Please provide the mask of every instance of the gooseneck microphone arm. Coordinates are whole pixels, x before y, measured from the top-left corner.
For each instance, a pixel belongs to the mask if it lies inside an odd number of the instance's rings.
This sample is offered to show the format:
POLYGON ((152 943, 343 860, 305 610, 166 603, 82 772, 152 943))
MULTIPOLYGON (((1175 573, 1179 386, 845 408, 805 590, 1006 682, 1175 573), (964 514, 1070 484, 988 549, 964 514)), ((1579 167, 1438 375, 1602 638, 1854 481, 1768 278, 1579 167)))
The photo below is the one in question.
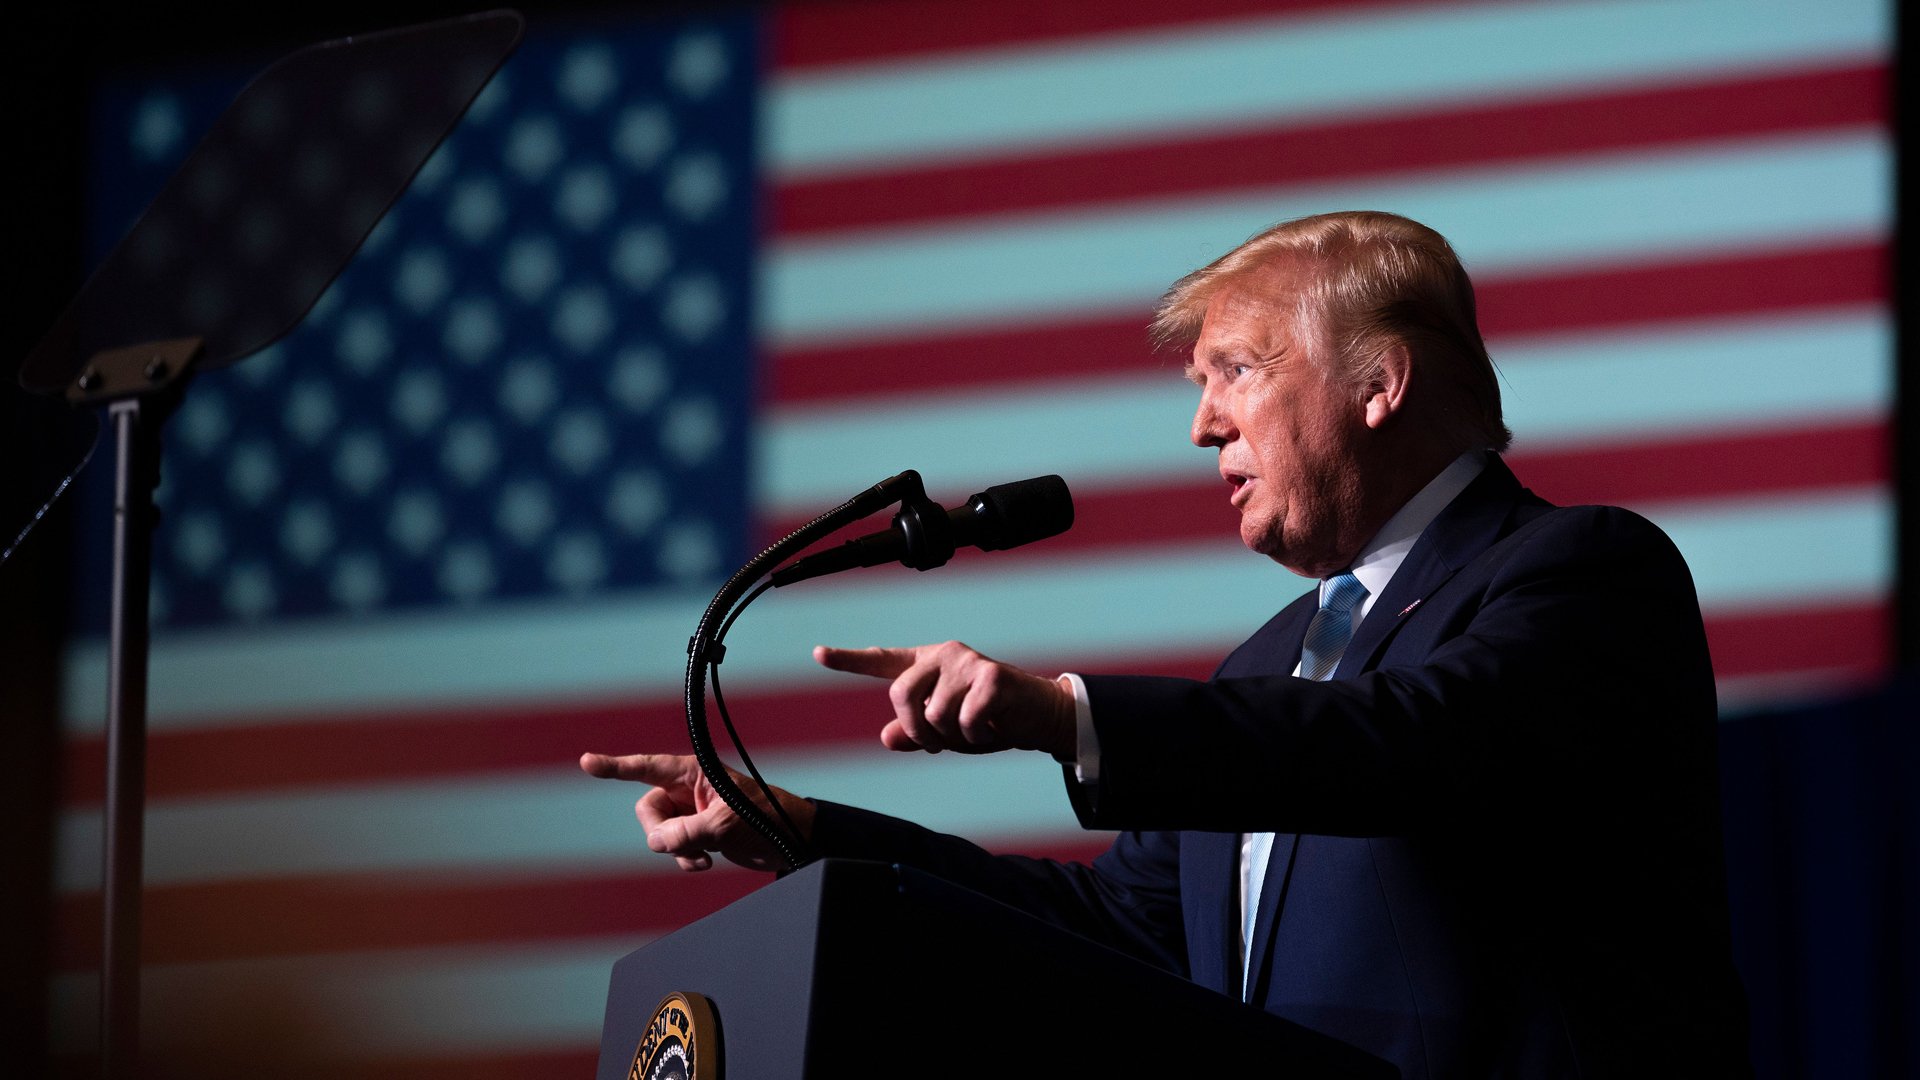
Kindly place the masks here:
POLYGON ((843 570, 895 561, 922 571, 946 564, 960 545, 998 551, 1055 535, 1071 526, 1074 513, 1065 481, 1054 475, 992 487, 948 511, 927 498, 919 474, 909 469, 876 485, 795 530, 750 560, 723 585, 706 609, 690 641, 685 700, 690 739, 699 768, 722 800, 749 826, 768 840, 791 870, 807 863, 806 838, 800 836, 743 750, 728 718, 718 679, 726 632, 747 604, 768 589, 843 570), (747 771, 786 826, 785 830, 742 792, 715 751, 708 730, 705 702, 708 676, 712 677, 715 701, 747 771), (897 502, 900 506, 889 528, 773 569, 775 565, 827 534, 897 502), (769 580, 756 588, 754 583, 771 572, 769 580))
POLYGON ((708 668, 717 668, 725 652, 722 640, 734 609, 757 580, 766 575, 774 565, 827 534, 897 502, 927 503, 919 474, 910 469, 881 482, 792 531, 752 559, 724 583, 705 610, 689 643, 685 688, 685 705, 692 751, 703 774, 729 808, 759 834, 767 838, 790 869, 797 869, 808 861, 803 837, 787 834, 740 790, 713 748, 704 705, 708 668))

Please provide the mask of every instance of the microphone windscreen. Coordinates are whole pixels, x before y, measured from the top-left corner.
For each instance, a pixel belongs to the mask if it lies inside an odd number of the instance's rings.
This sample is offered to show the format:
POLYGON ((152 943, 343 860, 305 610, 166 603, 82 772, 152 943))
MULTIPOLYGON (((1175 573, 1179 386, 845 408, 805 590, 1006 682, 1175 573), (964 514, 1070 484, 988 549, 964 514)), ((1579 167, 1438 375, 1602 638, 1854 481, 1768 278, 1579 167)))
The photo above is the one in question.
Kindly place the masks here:
POLYGON ((1059 475, 1048 475, 991 487, 969 499, 967 508, 975 525, 973 542, 982 550, 1003 550, 1063 533, 1072 525, 1074 516, 1071 496, 1064 480, 1059 475))

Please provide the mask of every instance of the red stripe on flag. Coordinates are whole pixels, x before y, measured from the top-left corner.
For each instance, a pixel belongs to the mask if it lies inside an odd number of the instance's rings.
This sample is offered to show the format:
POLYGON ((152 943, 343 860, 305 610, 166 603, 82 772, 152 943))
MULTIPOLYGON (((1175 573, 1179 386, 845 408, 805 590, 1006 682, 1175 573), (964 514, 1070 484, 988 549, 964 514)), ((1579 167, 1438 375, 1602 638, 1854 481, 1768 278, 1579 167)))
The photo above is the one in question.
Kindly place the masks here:
POLYGON ((1766 609, 1708 618, 1705 625, 1717 678, 1730 679, 1805 671, 1845 675, 1862 680, 1882 676, 1893 669, 1893 607, 1885 599, 1834 605, 1812 605, 1766 609))
MULTIPOLYGON (((1875 418, 1790 429, 1743 430, 1672 438, 1647 437, 1633 442, 1532 451, 1522 445, 1506 459, 1519 478, 1549 500, 1566 505, 1590 503, 1635 506, 1674 501, 1730 498, 1888 483, 1891 477, 1891 431, 1884 420, 1875 418)), ((1203 482, 1134 487, 1076 495, 1073 529, 1038 546, 997 558, 1050 558, 1065 551, 1194 541, 1237 536, 1238 516, 1228 503, 1225 483, 1203 482)), ((762 530, 763 537, 783 535, 799 523, 781 520, 762 530)), ((877 517, 852 528, 858 532, 882 527, 877 517)))
POLYGON ((781 71, 869 61, 933 57, 943 54, 1051 42, 1117 32, 1184 28, 1209 21, 1336 10, 1344 13, 1369 8, 1406 8, 1458 4, 1458 0, 1186 0, 1178 5, 1144 0, 1111 0, 1095 4, 1034 3, 1029 0, 845 0, 830 2, 779 5, 773 13, 770 30, 772 66, 781 71))
POLYGON ((1151 352, 1147 341, 1148 312, 1139 309, 1114 317, 1088 318, 1007 329, 936 334, 853 345, 787 349, 772 354, 765 369, 765 392, 771 403, 783 405, 950 388, 976 389, 984 385, 1017 385, 1158 370, 1174 377, 1184 361, 1151 352))
MULTIPOLYGON (((599 877, 444 883, 421 878, 329 877, 150 886, 143 897, 143 963, 162 964, 343 951, 410 948, 633 935, 635 944, 714 912, 758 887, 762 876, 732 868, 699 874, 657 873, 599 877)), ((75 971, 99 964, 99 893, 63 897, 57 909, 56 969, 75 971)), ((636 858, 666 858, 648 853, 638 825, 634 825, 636 858)))
MULTIPOLYGON (((420 876, 339 876, 148 887, 143 898, 143 963, 187 963, 257 957, 632 936, 635 947, 721 909, 770 880, 767 876, 728 866, 708 872, 683 874, 665 868, 655 873, 449 883, 420 876)), ((62 897, 56 913, 55 970, 85 970, 99 963, 100 898, 96 892, 62 897)), ((1067 860, 1089 861, 1105 850, 1112 834, 1072 834, 995 849, 1067 860)), ((649 853, 635 824, 636 856, 668 866, 665 857, 649 853)))
POLYGON ((1490 339, 1763 312, 1782 312, 1883 302, 1890 298, 1890 249, 1877 240, 1819 247, 1630 266, 1581 269, 1528 277, 1493 277, 1475 286, 1482 333, 1490 339))
POLYGON ((1891 429, 1877 420, 1796 429, 1732 433, 1530 453, 1522 447, 1511 456, 1512 467, 1529 487, 1555 503, 1643 506, 1652 503, 1758 495, 1889 483, 1891 476, 1891 429))
MULTIPOLYGON (((1889 294, 1888 247, 1876 241, 1512 276, 1485 278, 1475 286, 1483 331, 1490 339, 1762 312, 1800 310, 1885 301, 1889 294)), ((1133 373, 1177 376, 1182 360, 1150 351, 1145 333, 1149 313, 1143 310, 1039 325, 897 339, 853 345, 790 349, 774 353, 767 368, 767 394, 775 405, 802 405, 939 389, 1032 384, 1133 373)))
MULTIPOLYGON (((369 783, 400 782, 571 764, 584 752, 677 752, 689 745, 683 707, 677 697, 670 698, 476 709, 435 709, 392 714, 317 715, 299 719, 181 731, 154 730, 149 736, 148 793, 154 800, 369 783)), ((729 709, 745 744, 756 754, 783 748, 821 746, 878 748, 878 732, 888 713, 882 684, 850 677, 844 689, 782 693, 728 693, 729 709)), ((65 753, 66 803, 70 806, 97 805, 104 794, 104 742, 98 735, 70 740, 65 753)), ((1160 673, 1205 678, 1219 657, 1106 657, 1033 664, 1038 669, 1160 673)), ((709 704, 709 720, 718 732, 718 715, 709 704)))
POLYGON ((1426 109, 1389 116, 1238 130, 1169 140, 777 183, 770 200, 772 229, 782 239, 830 231, 928 222, 1155 197, 1250 190, 1418 170, 1463 167, 1711 140, 1886 122, 1887 68, 1871 64, 1460 108, 1426 109))
MULTIPOLYGON (((1118 490, 1075 494, 1073 528, 1036 546, 994 557, 997 567, 1005 567, 1013 559, 1056 557, 1068 551, 1152 545, 1157 543, 1224 540, 1238 535, 1238 514, 1228 502, 1228 488, 1222 483, 1137 484, 1118 490)), ((881 514, 825 537, 821 546, 831 546, 858 535, 886 527, 887 516, 881 514)), ((793 530, 800 522, 780 520, 761 530, 764 544, 793 530)))

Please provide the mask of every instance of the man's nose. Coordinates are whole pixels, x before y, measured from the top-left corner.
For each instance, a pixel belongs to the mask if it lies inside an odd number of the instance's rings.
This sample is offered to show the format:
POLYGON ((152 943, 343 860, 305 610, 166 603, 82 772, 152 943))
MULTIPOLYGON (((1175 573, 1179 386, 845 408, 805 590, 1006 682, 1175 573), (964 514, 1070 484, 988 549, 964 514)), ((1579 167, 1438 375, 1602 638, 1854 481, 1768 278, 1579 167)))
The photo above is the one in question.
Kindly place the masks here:
POLYGON ((1211 391, 1203 392, 1193 420, 1190 437, 1194 445, 1205 448, 1223 446, 1234 437, 1233 425, 1225 410, 1220 407, 1211 391))

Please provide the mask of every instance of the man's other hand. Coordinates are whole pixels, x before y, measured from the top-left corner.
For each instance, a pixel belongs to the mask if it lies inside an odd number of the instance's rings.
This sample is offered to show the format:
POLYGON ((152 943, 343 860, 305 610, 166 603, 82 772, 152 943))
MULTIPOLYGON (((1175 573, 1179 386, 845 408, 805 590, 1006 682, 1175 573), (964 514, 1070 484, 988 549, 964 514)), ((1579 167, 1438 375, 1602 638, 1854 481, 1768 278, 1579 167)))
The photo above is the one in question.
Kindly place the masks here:
POLYGON ((958 642, 903 648, 842 649, 816 646, 813 658, 830 669, 892 680, 889 693, 894 715, 881 730, 881 741, 889 750, 936 752, 949 749, 966 753, 987 753, 1009 749, 1040 750, 1066 762, 1073 759, 1077 742, 1073 693, 1066 684, 993 660, 958 642))
MULTIPOLYGON (((743 867, 770 872, 784 869, 783 861, 768 841, 740 819, 711 786, 691 756, 640 754, 617 756, 585 752, 580 759, 580 768, 593 777, 636 781, 653 786, 635 803, 635 814, 646 833, 649 849, 672 856, 684 871, 708 870, 713 864, 712 851, 743 867)), ((775 787, 772 791, 805 839, 811 836, 813 804, 775 787)), ((745 778, 729 769, 730 775, 763 811, 772 812, 761 797, 745 783, 745 778)))

